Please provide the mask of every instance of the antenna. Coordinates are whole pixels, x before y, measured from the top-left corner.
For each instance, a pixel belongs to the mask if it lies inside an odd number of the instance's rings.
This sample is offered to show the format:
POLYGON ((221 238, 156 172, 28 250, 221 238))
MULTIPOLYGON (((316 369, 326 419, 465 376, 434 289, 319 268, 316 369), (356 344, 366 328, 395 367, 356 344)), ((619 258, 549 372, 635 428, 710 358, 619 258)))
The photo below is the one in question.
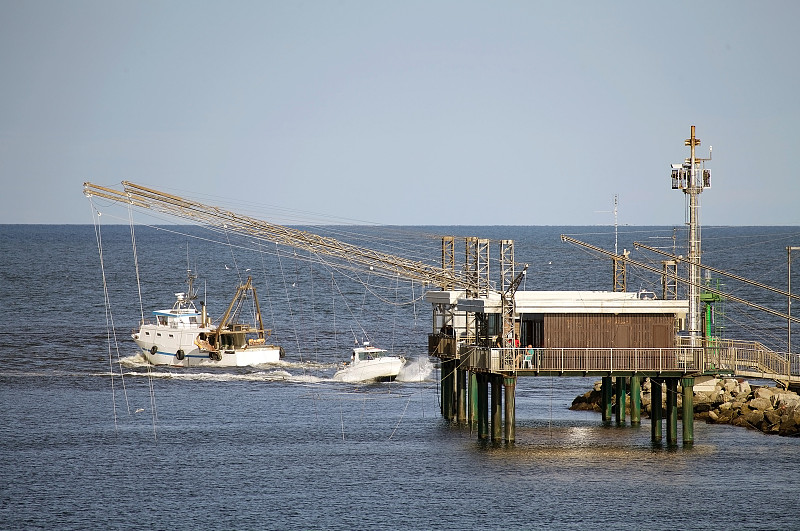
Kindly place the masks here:
POLYGON ((614 194, 614 204, 613 211, 595 211, 595 213, 613 213, 614 217, 615 239, 615 254, 618 254, 618 222, 617 218, 618 212, 618 194, 614 194))
POLYGON ((618 223, 617 219, 618 209, 618 196, 616 193, 614 196, 614 211, 613 209, 614 216, 615 238, 615 254, 618 254, 618 223))
POLYGON ((709 151, 709 159, 696 158, 695 149, 702 143, 695 135, 695 126, 691 125, 690 138, 684 140, 684 145, 690 148, 690 157, 685 159, 683 163, 671 164, 671 171, 672 189, 679 189, 684 192, 687 204, 687 213, 689 218, 687 224, 689 229, 688 246, 689 282, 689 297, 688 330, 693 347, 701 336, 699 311, 699 296, 701 248, 701 242, 699 220, 699 196, 705 188, 710 188, 711 170, 704 168, 704 162, 711 159, 711 147, 709 151))

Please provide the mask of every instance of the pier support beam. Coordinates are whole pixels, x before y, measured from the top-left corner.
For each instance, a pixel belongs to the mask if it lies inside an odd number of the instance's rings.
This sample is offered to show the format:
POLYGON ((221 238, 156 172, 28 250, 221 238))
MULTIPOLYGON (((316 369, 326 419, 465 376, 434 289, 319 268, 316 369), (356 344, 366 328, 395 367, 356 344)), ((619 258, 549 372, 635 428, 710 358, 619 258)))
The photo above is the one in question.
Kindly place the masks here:
POLYGON ((650 382, 651 396, 651 441, 656 442, 660 442, 662 439, 662 425, 663 413, 662 404, 663 400, 662 391, 662 382, 651 378, 650 382))
POLYGON ((626 378, 621 376, 616 378, 616 424, 624 424, 626 417, 626 396, 627 392, 626 387, 626 378))
POLYGON ((631 425, 639 425, 641 421, 641 377, 635 375, 630 377, 630 393, 631 425))
POLYGON ((502 375, 493 374, 490 376, 491 382, 491 437, 492 441, 499 441, 502 437, 502 385, 503 379, 502 375))
POLYGON ((485 439, 489 437, 488 420, 488 375, 484 373, 477 373, 477 414, 478 436, 479 439, 485 439))
POLYGON ((505 430, 504 435, 507 443, 513 443, 515 440, 515 389, 517 380, 516 376, 504 376, 505 400, 505 430))
POLYGON ((455 388, 456 378, 455 371, 456 373, 457 360, 446 360, 441 363, 442 368, 441 387, 441 398, 442 416, 449 421, 455 419, 455 400, 456 392, 455 388))
POLYGON ((456 414, 458 423, 463 424, 467 422, 467 402, 466 371, 460 368, 457 368, 455 373, 456 377, 456 414))
POLYGON ((682 412, 683 434, 683 441, 684 445, 689 445, 693 444, 694 437, 693 430, 694 411, 693 408, 693 392, 694 378, 681 378, 682 392, 682 412))
POLYGON ((611 420, 612 412, 612 403, 613 383, 612 377, 602 377, 601 388, 601 405, 602 421, 607 422, 611 420))
POLYGON ((468 392, 469 400, 469 421, 471 426, 477 426, 478 398, 478 387, 477 374, 473 371, 469 371, 468 376, 469 388, 468 392))
POLYGON ((673 445, 677 444, 677 392, 678 378, 666 378, 667 392, 666 394, 667 400, 666 408, 667 407, 666 415, 667 423, 667 440, 668 444, 673 445))
POLYGON ((440 365, 440 412, 443 418, 448 419, 449 401, 449 393, 447 392, 447 388, 449 380, 448 373, 449 375, 449 361, 445 360, 441 360, 440 365))

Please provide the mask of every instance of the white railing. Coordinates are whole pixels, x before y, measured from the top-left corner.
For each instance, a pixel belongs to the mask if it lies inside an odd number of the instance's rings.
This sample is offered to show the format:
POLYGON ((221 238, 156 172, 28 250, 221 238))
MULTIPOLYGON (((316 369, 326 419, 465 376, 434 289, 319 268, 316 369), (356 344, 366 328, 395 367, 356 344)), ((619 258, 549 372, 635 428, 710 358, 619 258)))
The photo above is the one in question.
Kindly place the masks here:
POLYGON ((758 342, 730 340, 701 340, 699 346, 691 347, 689 338, 680 337, 676 339, 677 347, 668 348, 493 348, 474 345, 460 344, 458 357, 465 361, 463 368, 472 368, 494 372, 514 372, 521 371, 571 373, 582 372, 661 372, 729 374, 800 382, 800 354, 774 352, 758 342))
POLYGON ((514 348, 489 348, 476 346, 466 349, 462 355, 470 356, 469 366, 484 370, 502 372, 512 372, 523 370, 554 372, 607 372, 617 371, 650 372, 696 372, 705 370, 703 349, 682 347, 670 348, 514 348))
MULTIPOLYGON (((781 378, 788 380, 800 378, 800 354, 773 351, 759 342, 732 340, 709 339, 702 342, 706 357, 714 368, 729 371, 735 374, 741 374, 751 376, 756 373, 781 378)), ((690 339, 681 337, 681 342, 688 343, 690 339)))
POLYGON ((679 345, 672 348, 492 348, 476 346, 467 346, 462 349, 461 358, 469 357, 468 366, 494 372, 534 371, 539 372, 658 372, 742 374, 751 375, 755 372, 773 376, 783 376, 787 379, 800 379, 800 355, 773 352, 759 343, 727 340, 705 341, 700 346, 692 347, 680 337, 679 345))

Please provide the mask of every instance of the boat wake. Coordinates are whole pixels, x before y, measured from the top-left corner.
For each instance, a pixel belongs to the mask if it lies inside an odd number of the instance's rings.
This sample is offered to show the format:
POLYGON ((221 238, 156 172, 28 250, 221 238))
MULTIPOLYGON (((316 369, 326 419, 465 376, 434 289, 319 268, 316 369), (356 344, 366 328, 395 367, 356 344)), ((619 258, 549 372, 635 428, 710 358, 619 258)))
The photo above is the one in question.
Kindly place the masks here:
MULTIPOLYGON (((257 364, 237 367, 241 369, 256 369, 277 368, 311 370, 320 371, 339 367, 334 363, 324 363, 316 361, 301 361, 297 362, 282 360, 277 361, 264 364, 257 364)), ((141 353, 138 353, 133 355, 120 358, 120 364, 125 368, 129 368, 134 369, 150 367, 154 370, 159 370, 169 367, 165 365, 151 365, 141 353)), ((181 367, 174 367, 175 370, 191 371, 202 367, 202 363, 199 367, 193 367, 189 368, 181 367)), ((235 367, 219 367, 220 371, 228 370, 235 367)), ((210 362, 208 366, 213 366, 210 362)), ((218 368, 214 367, 215 371, 218 368)))
POLYGON ((429 379, 433 371, 434 367, 433 363, 426 357, 421 357, 415 360, 408 359, 405 364, 404 364, 396 378, 396 381, 405 382, 423 382, 429 379))
MULTIPOLYGON (((210 367, 205 370, 202 366, 189 368, 151 365, 141 353, 120 358, 120 364, 124 370, 124 376, 136 378, 141 377, 187 381, 244 381, 281 382, 307 384, 328 383, 337 381, 332 379, 329 370, 341 368, 339 364, 314 361, 293 362, 283 360, 268 364, 240 367, 226 367, 222 368, 210 367)), ((406 383, 421 383, 429 380, 434 370, 434 365, 425 355, 415 359, 408 359, 396 377, 396 381, 406 383)), ((111 376, 106 371, 102 376, 111 376)))
POLYGON ((149 371, 134 371, 126 372, 124 376, 133 377, 143 377, 189 381, 215 381, 219 382, 230 381, 284 382, 299 383, 315 383, 326 379, 307 374, 294 375, 286 370, 279 369, 246 373, 214 372, 191 372, 182 370, 174 371, 166 371, 155 368, 149 371))

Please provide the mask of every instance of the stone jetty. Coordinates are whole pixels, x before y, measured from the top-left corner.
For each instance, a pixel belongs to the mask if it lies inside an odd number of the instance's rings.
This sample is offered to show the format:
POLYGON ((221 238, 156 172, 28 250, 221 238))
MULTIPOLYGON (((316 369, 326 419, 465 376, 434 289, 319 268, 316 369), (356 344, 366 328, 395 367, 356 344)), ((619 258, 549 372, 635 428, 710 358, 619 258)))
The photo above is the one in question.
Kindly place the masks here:
MULTIPOLYGON (((767 434, 774 434, 786 436, 800 436, 800 395, 794 392, 781 389, 776 387, 752 385, 746 381, 732 378, 711 380, 694 387, 694 418, 712 423, 729 424, 759 430, 767 434)), ((569 409, 601 412, 601 382, 597 381, 592 390, 575 398, 569 409)), ((641 385, 641 396, 642 414, 651 417, 651 382, 647 378, 641 385)), ((679 417, 682 411, 682 397, 680 387, 677 396, 679 417)), ((666 386, 662 384, 663 407, 666 408, 666 386)), ((627 411, 632 400, 627 399, 625 402, 627 411)))

